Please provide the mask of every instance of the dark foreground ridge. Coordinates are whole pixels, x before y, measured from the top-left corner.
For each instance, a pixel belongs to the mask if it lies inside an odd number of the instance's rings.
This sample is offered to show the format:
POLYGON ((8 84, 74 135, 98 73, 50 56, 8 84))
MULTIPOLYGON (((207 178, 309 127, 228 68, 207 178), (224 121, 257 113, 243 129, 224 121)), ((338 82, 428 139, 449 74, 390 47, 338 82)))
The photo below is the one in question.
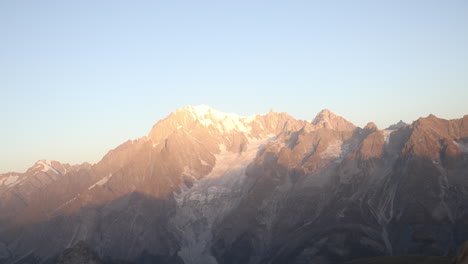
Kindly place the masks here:
POLYGON ((454 257, 446 256, 393 256, 379 257, 363 259, 359 259, 344 263, 347 264, 468 264, 468 242, 465 242, 464 246, 459 250, 458 255, 454 257))
MULTIPOLYGON (((359 259, 343 263, 346 264, 468 264, 468 241, 460 250, 456 257, 446 256, 392 256, 378 257, 363 259, 359 259)), ((84 241, 79 241, 74 247, 66 249, 58 258, 55 264, 131 264, 130 262, 116 261, 102 261, 89 247, 84 241)))

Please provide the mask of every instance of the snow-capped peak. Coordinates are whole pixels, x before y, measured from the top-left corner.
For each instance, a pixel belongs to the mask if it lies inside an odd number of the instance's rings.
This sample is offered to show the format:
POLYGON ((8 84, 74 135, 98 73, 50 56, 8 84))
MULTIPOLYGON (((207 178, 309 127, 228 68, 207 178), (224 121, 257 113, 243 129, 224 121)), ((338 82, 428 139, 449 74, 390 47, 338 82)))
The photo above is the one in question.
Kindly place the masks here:
POLYGON ((227 113, 219 111, 206 105, 202 105, 192 106, 190 105, 180 109, 179 110, 183 111, 187 111, 193 114, 198 119, 205 119, 209 118, 213 119, 222 120, 226 118, 240 119, 245 117, 238 116, 240 115, 233 113, 227 113))
POLYGON ((188 112, 192 115, 194 119, 198 120, 202 125, 207 126, 213 125, 223 131, 227 131, 238 130, 244 132, 250 132, 250 127, 246 124, 255 120, 255 116, 251 117, 242 117, 237 114, 233 113, 225 113, 217 110, 205 105, 199 105, 197 106, 187 106, 180 109, 177 111, 183 111, 188 112))
POLYGON ((224 113, 221 112, 210 107, 206 105, 199 105, 195 106, 187 106, 186 109, 187 109, 197 115, 197 116, 204 117, 207 113, 219 115, 223 115, 224 113))

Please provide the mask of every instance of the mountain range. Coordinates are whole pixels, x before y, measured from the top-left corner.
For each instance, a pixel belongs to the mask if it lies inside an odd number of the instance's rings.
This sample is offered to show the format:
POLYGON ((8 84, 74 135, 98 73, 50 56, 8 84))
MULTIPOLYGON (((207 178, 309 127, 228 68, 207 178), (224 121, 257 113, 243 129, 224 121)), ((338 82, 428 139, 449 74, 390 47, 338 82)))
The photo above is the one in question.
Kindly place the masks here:
POLYGON ((24 173, 0 173, 0 263, 52 263, 68 248, 76 246, 93 250, 93 258, 141 263, 230 264, 303 263, 326 264, 341 263, 359 258, 395 255, 453 255, 468 237, 468 114, 459 119, 447 120, 430 115, 408 124, 401 121, 381 131, 373 122, 361 128, 326 109, 319 112, 312 121, 298 120, 287 114, 274 112, 246 117, 221 112, 206 106, 188 106, 177 110, 155 124, 147 136, 125 142, 109 152, 96 164, 69 165, 56 161, 40 160, 24 173))

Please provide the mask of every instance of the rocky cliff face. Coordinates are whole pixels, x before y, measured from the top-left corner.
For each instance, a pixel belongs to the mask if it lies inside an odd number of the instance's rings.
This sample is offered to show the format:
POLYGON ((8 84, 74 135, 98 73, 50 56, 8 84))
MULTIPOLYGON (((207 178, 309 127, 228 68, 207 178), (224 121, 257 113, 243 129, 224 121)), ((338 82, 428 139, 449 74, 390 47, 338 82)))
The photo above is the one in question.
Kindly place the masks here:
POLYGON ((404 127, 394 131, 380 131, 372 124, 348 133, 317 130, 310 133, 300 133, 291 138, 277 139, 284 144, 278 148, 268 147, 246 173, 257 182, 244 197, 239 206, 215 228, 215 242, 213 249, 220 263, 336 263, 365 255, 420 254, 450 254, 467 236, 467 159, 466 145, 468 116, 458 120, 444 120, 431 116, 417 120, 409 127, 404 127))
POLYGON ((468 116, 457 120, 445 120, 430 116, 391 130, 380 130, 372 122, 362 129, 327 110, 321 111, 311 123, 295 119, 285 113, 270 112, 264 115, 245 117, 220 112, 205 106, 180 108, 153 126, 148 136, 126 142, 110 152, 98 164, 73 166, 54 162, 40 161, 24 174, 10 173, 0 175, 0 263, 13 263, 26 259, 47 260, 83 240, 102 258, 120 259, 140 263, 154 262, 165 263, 336 263, 358 257, 398 254, 451 254, 459 244, 468 238, 468 116))

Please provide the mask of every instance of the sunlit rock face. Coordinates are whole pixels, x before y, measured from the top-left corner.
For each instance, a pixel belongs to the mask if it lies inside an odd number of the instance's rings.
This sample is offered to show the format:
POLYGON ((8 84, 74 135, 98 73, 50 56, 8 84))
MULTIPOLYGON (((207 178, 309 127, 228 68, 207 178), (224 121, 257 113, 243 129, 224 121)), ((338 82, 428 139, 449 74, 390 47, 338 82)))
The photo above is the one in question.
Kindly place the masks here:
POLYGON ((398 254, 444 254, 453 252, 468 235, 468 116, 455 120, 444 120, 431 116, 419 119, 410 125, 400 124, 381 131, 373 122, 361 129, 328 110, 323 110, 310 122, 295 119, 287 114, 271 111, 266 114, 246 117, 221 112, 205 106, 188 106, 177 110, 153 126, 148 136, 126 142, 107 153, 99 163, 72 166, 53 161, 40 161, 25 173, 8 173, 0 175, 0 263, 15 263, 23 259, 46 260, 52 259, 65 249, 84 241, 100 259, 116 259, 138 263, 337 263, 359 257, 398 254))
POLYGON ((341 116, 335 114, 327 109, 323 109, 325 110, 320 111, 312 121, 312 123, 315 127, 317 129, 326 128, 335 130, 340 131, 351 131, 357 128, 356 127, 356 126, 341 116))

